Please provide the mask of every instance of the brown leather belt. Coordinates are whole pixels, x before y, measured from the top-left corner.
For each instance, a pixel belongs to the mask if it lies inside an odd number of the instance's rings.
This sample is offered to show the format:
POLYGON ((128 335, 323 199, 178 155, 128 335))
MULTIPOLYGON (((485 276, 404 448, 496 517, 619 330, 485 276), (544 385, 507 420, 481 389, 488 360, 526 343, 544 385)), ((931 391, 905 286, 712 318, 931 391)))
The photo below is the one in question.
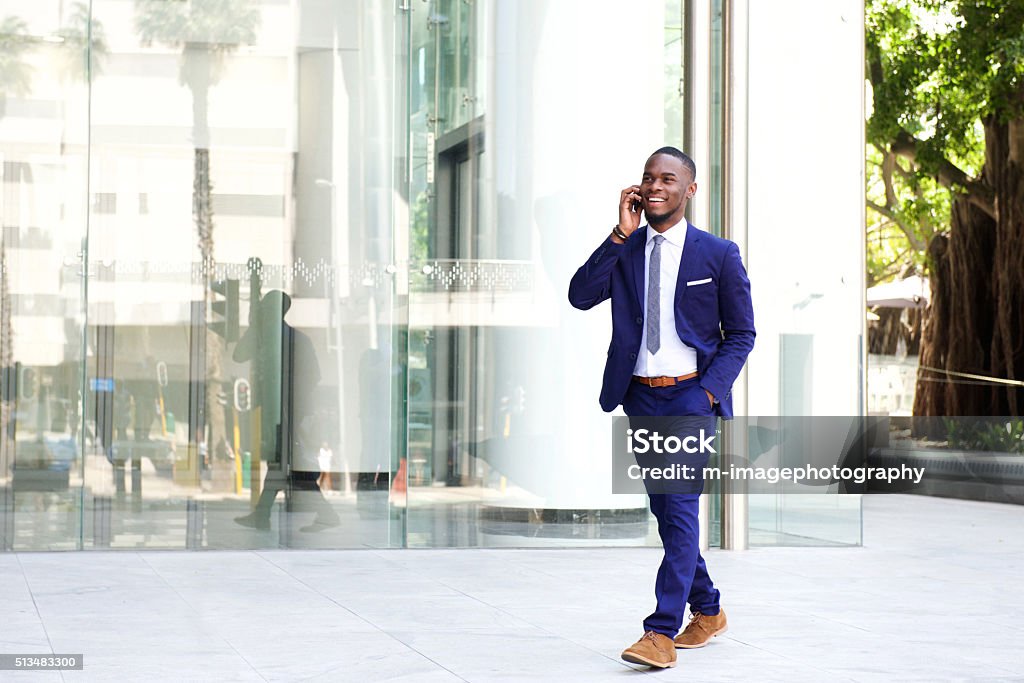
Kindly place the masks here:
POLYGON ((676 377, 666 376, 651 377, 633 376, 633 381, 652 387, 662 387, 673 386, 678 383, 698 376, 698 372, 693 372, 688 374, 676 377))

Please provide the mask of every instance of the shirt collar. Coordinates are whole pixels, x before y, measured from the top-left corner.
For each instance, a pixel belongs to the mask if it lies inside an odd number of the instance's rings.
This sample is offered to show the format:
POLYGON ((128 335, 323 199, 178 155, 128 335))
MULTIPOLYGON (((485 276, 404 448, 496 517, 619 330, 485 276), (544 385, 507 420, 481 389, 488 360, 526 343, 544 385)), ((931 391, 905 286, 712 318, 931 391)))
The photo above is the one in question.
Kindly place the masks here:
POLYGON ((674 225, 662 233, 657 232, 648 223, 647 238, 648 245, 652 241, 655 235, 661 234, 667 241, 680 248, 683 247, 687 230, 687 221, 683 220, 674 225))

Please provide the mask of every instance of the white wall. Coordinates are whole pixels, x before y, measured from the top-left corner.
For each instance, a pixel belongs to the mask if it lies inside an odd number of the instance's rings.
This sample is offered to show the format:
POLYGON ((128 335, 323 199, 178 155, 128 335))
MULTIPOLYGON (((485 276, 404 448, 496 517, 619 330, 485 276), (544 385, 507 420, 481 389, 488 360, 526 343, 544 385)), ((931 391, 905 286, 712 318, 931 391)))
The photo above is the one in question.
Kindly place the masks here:
MULTIPOLYGON (((781 0, 770 2, 749 1, 747 84, 747 189, 745 259, 751 277, 757 333, 756 345, 748 364, 747 414, 860 415, 861 410, 860 340, 864 332, 864 230, 863 3, 859 0, 781 0), (781 362, 784 352, 801 342, 789 335, 804 335, 809 355, 803 368, 781 362)), ((742 234, 743 218, 736 218, 742 234)))

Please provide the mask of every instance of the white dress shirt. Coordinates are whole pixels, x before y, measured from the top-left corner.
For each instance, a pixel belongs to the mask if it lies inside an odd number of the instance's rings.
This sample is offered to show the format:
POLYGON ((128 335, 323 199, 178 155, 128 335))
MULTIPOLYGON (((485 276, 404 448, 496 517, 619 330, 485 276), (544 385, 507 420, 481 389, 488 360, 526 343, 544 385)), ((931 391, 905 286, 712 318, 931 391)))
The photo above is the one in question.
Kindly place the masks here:
POLYGON ((635 375, 646 377, 685 375, 697 371, 696 351, 682 342, 678 335, 675 324, 675 293, 687 227, 686 221, 682 221, 661 233, 648 226, 646 238, 642 306, 645 316, 641 345, 634 371, 635 375), (660 233, 666 239, 661 245, 660 264, 660 348, 654 355, 647 350, 647 330, 646 317, 650 259, 654 244, 654 237, 660 233))

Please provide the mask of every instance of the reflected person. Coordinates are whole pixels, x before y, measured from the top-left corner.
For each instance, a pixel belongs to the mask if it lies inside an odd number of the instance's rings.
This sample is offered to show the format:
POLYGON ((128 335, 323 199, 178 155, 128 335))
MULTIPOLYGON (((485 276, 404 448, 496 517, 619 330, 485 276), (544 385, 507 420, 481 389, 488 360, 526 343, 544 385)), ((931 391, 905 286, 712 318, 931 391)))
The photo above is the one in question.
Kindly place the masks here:
MULTIPOLYGON (((699 230, 685 219, 686 203, 697 191, 695 164, 690 157, 672 146, 657 149, 646 162, 641 183, 621 190, 617 226, 573 276, 568 297, 573 306, 584 311, 611 299, 612 329, 599 404, 608 413, 621 404, 630 419, 687 416, 710 419, 732 417, 731 388, 753 346, 755 334, 749 282, 736 244, 699 230), (640 227, 641 212, 645 214, 649 225, 640 227)), ((665 552, 655 583, 656 610, 643 621, 644 636, 621 654, 624 660, 660 668, 676 666, 676 648, 698 648, 726 629, 726 617, 720 606, 720 597, 699 550, 698 492, 657 492, 644 480, 665 552), (688 625, 677 637, 689 601, 692 617, 688 625)))
POLYGON ((138 442, 149 441, 153 424, 158 415, 159 388, 156 376, 156 368, 155 359, 151 356, 146 356, 139 366, 137 377, 130 381, 129 386, 132 396, 135 411, 133 427, 134 440, 138 442))
POLYGON ((235 362, 251 362, 254 406, 260 408, 260 453, 268 468, 257 505, 250 514, 235 518, 238 524, 259 529, 269 529, 271 512, 277 493, 295 494, 295 502, 316 513, 315 521, 300 531, 317 531, 339 525, 339 517, 324 497, 318 485, 320 475, 317 454, 322 438, 322 426, 317 409, 317 386, 321 380, 320 370, 312 340, 305 334, 288 324, 284 319, 291 303, 290 296, 279 290, 271 290, 255 305, 249 327, 236 346, 233 355, 235 362))

